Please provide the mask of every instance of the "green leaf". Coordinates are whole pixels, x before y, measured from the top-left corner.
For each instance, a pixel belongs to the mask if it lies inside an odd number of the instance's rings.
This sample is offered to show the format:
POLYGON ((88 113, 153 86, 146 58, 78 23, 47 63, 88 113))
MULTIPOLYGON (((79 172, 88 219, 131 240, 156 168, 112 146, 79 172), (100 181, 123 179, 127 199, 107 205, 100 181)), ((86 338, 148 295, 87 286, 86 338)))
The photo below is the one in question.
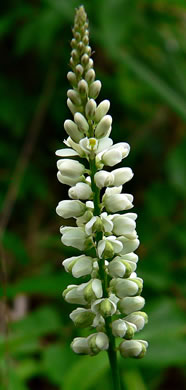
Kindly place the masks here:
POLYGON ((107 355, 104 351, 98 355, 94 357, 86 356, 84 357, 80 356, 76 364, 72 365, 65 378, 64 383, 64 390, 73 390, 77 388, 77 383, 79 389, 83 390, 87 390, 91 388, 91 387, 96 388, 96 384, 99 380, 105 373, 108 368, 108 360, 107 355))

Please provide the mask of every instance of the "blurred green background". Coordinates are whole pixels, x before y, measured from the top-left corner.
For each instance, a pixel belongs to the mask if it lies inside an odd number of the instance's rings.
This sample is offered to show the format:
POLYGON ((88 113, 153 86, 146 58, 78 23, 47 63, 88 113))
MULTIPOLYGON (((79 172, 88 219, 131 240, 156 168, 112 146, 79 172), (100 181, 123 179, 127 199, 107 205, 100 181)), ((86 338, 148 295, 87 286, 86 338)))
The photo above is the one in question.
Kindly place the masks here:
MULTIPOLYGON (((62 291, 68 283, 75 281, 62 269, 61 260, 77 252, 61 246, 59 228, 62 221, 55 213, 57 202, 67 197, 67 187, 57 183, 55 150, 61 147, 65 135, 62 122, 71 116, 66 107, 66 93, 68 86, 66 75, 69 68, 71 29, 73 25, 74 8, 81 4, 76 0, 14 0, 1 3, 0 32, 1 41, 0 110, 1 138, 0 152, 1 164, 1 192, 0 196, 1 212, 1 260, 0 347, 0 390, 93 390, 110 389, 110 375, 106 353, 102 353, 95 357, 81 357, 74 355, 69 346, 73 337, 84 334, 84 330, 75 329, 68 316, 74 306, 65 303, 61 296, 62 291)), ((125 141, 131 144, 131 154, 123 163, 131 167, 135 173, 134 180, 125 188, 135 196, 135 211, 139 215, 137 228, 140 239, 138 273, 144 280, 144 290, 143 295, 146 299, 146 310, 149 315, 149 323, 139 336, 149 341, 149 351, 143 360, 120 359, 123 390, 171 390, 184 388, 186 353, 184 314, 186 303, 184 299, 184 252, 185 238, 183 214, 184 206, 184 175, 186 104, 186 0, 84 0, 88 15, 97 76, 102 82, 103 86, 98 102, 106 98, 111 100, 111 114, 113 118, 112 138, 117 142, 125 141)))

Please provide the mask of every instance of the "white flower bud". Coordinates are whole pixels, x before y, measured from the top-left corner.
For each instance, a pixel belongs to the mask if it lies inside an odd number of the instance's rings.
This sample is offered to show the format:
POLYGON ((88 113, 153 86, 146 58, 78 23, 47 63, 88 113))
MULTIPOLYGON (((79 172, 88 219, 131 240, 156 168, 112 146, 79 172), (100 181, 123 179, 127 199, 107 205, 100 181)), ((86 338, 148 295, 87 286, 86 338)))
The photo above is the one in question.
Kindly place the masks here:
POLYGON ((74 304, 79 304, 83 305, 87 304, 87 302, 84 296, 83 292, 84 286, 86 284, 82 284, 78 286, 76 285, 69 285, 63 292, 63 296, 65 300, 69 303, 74 304))
POLYGON ((118 303, 118 308, 122 314, 128 315, 129 314, 135 311, 139 310, 143 308, 145 304, 145 301, 143 297, 139 296, 134 296, 136 297, 125 297, 121 299, 120 300, 118 303))
POLYGON ((122 248, 121 243, 117 241, 115 236, 110 236, 108 237, 103 239, 98 242, 97 253, 98 251, 98 257, 101 258, 112 258, 114 254, 114 253, 118 253, 121 252, 122 248))
POLYGON ((101 298, 103 299, 99 299, 94 302, 93 303, 91 307, 92 311, 97 314, 101 314, 104 317, 112 316, 116 311, 117 307, 116 305, 111 299, 107 298, 101 298))
POLYGON ((91 57, 88 62, 88 63, 85 68, 87 69, 85 70, 89 70, 89 69, 93 68, 94 64, 94 63, 91 57))
POLYGON ((115 148, 113 149, 111 149, 103 153, 101 160, 104 164, 105 165, 109 166, 113 166, 117 164, 122 161, 122 154, 120 150, 115 148))
POLYGON ((77 81, 75 73, 70 71, 70 72, 67 73, 67 78, 68 80, 73 86, 76 85, 77 81))
POLYGON ((86 105, 85 110, 86 116, 88 119, 92 119, 94 117, 97 105, 96 104, 95 100, 93 99, 89 99, 86 105))
POLYGON ((74 199, 78 199, 85 200, 90 199, 90 198, 92 195, 92 191, 90 185, 89 185, 85 183, 77 183, 76 186, 73 187, 69 189, 68 193, 70 198, 74 199))
POLYGON ((127 218, 126 215, 119 215, 121 216, 117 216, 112 219, 113 225, 113 233, 118 236, 132 233, 135 229, 136 228, 136 224, 135 221, 130 218, 127 218))
POLYGON ((114 179, 112 173, 102 170, 97 172, 96 172, 94 176, 94 179, 97 187, 102 188, 111 185, 113 185, 114 179))
POLYGON ((136 269, 135 264, 136 263, 129 262, 128 262, 125 260, 124 260, 118 256, 112 260, 109 264, 108 267, 109 275, 116 278, 121 277, 121 278, 123 277, 128 278, 135 269, 136 269), (133 265, 134 263, 134 267, 131 267, 130 263, 133 265))
POLYGON ((74 310, 70 315, 71 320, 74 322, 75 326, 76 326, 80 328, 84 328, 92 325, 93 321, 95 317, 95 315, 89 308, 88 310, 83 308, 78 308, 74 310))
POLYGON ((121 237, 118 237, 118 240, 123 244, 123 248, 121 252, 121 254, 122 256, 126 254, 130 254, 129 253, 134 251, 138 248, 139 244, 139 240, 137 239, 127 239, 127 238, 123 236, 119 236, 121 237))
POLYGON ((87 132, 89 128, 88 122, 87 121, 84 116, 80 113, 76 112, 78 113, 75 113, 74 117, 74 121, 75 121, 77 125, 80 130, 80 131, 85 132, 87 132))
POLYGON ((89 57, 88 54, 84 54, 81 58, 81 63, 84 67, 88 65, 89 61, 89 57))
MULTIPOLYGON (((129 253, 125 255, 122 255, 122 259, 132 262, 137 263, 138 261, 138 256, 134 253, 129 253)), ((127 215, 126 213, 125 215, 127 215)))
POLYGON ((75 69, 77 74, 78 77, 79 75, 79 77, 83 74, 84 70, 81 64, 77 64, 79 65, 76 65, 75 69))
POLYGON ((63 176, 59 170, 57 173, 57 177, 60 183, 65 184, 70 186, 74 186, 77 182, 81 182, 83 177, 84 176, 72 178, 67 176, 63 176))
POLYGON ((109 115, 105 115, 98 124, 96 128, 95 133, 96 138, 102 138, 106 136, 107 136, 108 133, 112 123, 112 117, 109 115))
POLYGON ((88 83, 92 83, 95 79, 95 73, 94 69, 90 69, 86 72, 85 77, 85 78, 88 83))
POLYGON ((112 332, 115 337, 119 337, 123 338, 125 336, 127 329, 127 324, 121 319, 119 319, 112 322, 112 332))
POLYGON ((75 160, 67 159, 61 159, 57 161, 57 167, 63 176, 67 176, 71 178, 75 178, 80 176, 84 173, 85 169, 84 165, 75 160))
POLYGON ((146 313, 138 311, 139 312, 134 312, 129 315, 126 318, 125 316, 125 320, 132 323, 136 326, 137 330, 138 331, 142 330, 145 325, 148 321, 148 317, 146 313))
POLYGON ((113 290, 119 298, 123 298, 124 297, 137 295, 140 291, 141 290, 136 280, 126 279, 117 278, 111 280, 110 285, 113 289, 113 290))
POLYGON ((105 100, 101 102, 98 106, 96 110, 95 117, 96 118, 94 118, 96 122, 98 122, 106 115, 109 110, 110 106, 110 102, 109 100, 105 100))
POLYGON ((112 173, 114 176, 114 186, 119 186, 124 184, 133 178, 133 173, 131 169, 132 168, 119 168, 115 170, 112 171, 112 173))
POLYGON ((146 341, 140 340, 128 340, 122 342, 119 347, 120 348, 120 352, 123 357, 128 357, 141 358, 145 355, 148 344, 146 341))
POLYGON ((70 137, 76 142, 78 143, 83 137, 83 135, 79 130, 76 124, 71 120, 67 120, 64 122, 64 126, 65 130, 70 137))
POLYGON ((64 227, 60 229, 62 236, 61 240, 63 244, 67 246, 71 246, 78 249, 83 251, 87 249, 91 246, 91 241, 87 236, 83 228, 79 227, 64 227))
POLYGON ((94 355, 98 354, 99 352, 103 350, 107 350, 109 346, 109 341, 108 337, 105 333, 101 332, 94 334, 91 335, 87 338, 89 347, 91 351, 91 354, 94 355))
POLYGON ((88 85, 86 81, 84 80, 80 80, 78 84, 78 90, 80 94, 80 95, 85 96, 87 95, 88 91, 88 85))
POLYGON ((72 341, 71 346, 72 349, 75 353, 83 355, 90 355, 91 353, 88 343, 88 342, 87 338, 79 337, 77 337, 72 341))
POLYGON ((84 297, 88 303, 98 298, 101 298, 103 293, 101 280, 97 279, 91 279, 86 285, 84 291, 84 297))
POLYGON ((67 92, 67 97, 71 100, 73 104, 78 106, 81 105, 81 100, 80 96, 78 92, 72 89, 69 89, 67 92))
POLYGON ((92 83, 91 84, 89 88, 89 97, 95 99, 97 98, 100 92, 101 88, 101 82, 98 80, 97 80, 92 83))
POLYGON ((80 255, 80 256, 73 257, 65 259, 62 264, 65 268, 66 272, 71 272, 74 277, 77 278, 87 275, 91 274, 91 273, 93 269, 93 259, 90 257, 84 255, 80 255))
POLYGON ((79 217, 83 215, 86 210, 86 205, 78 200, 64 200, 59 202, 57 207, 56 209, 56 213, 60 216, 66 219, 68 218, 75 217, 79 217))
POLYGON ((125 210, 129 209, 133 207, 132 202, 133 198, 131 195, 131 199, 130 201, 127 195, 129 194, 119 194, 107 195, 105 194, 103 198, 103 202, 107 211, 115 213, 116 212, 125 210))
POLYGON ((80 112, 82 111, 82 107, 80 106, 74 105, 70 99, 68 97, 67 101, 67 105, 70 110, 73 116, 77 111, 80 112))

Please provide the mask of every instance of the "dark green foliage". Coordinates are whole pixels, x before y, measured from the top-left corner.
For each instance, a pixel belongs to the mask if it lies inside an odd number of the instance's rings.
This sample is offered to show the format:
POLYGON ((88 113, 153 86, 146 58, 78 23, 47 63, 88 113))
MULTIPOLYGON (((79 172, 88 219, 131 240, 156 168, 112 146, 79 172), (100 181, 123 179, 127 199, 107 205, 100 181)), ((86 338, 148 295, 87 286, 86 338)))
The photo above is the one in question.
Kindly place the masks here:
MULTIPOLYGON (((61 294, 66 285, 73 282, 71 277, 62 270, 61 263, 64 257, 75 255, 74 249, 62 247, 58 230, 61 220, 55 215, 55 208, 59 200, 67 198, 67 187, 57 182, 54 151, 60 147, 65 136, 63 121, 71 116, 66 107, 67 74, 70 52, 71 28, 73 24, 74 8, 80 5, 78 1, 54 0, 31 1, 17 0, 3 4, 0 20, 1 55, 0 94, 0 114, 1 136, 0 148, 1 170, 1 185, 0 204, 3 217, 1 222, 5 230, 2 240, 2 256, 6 265, 6 272, 2 272, 0 316, 0 390, 93 390, 110 389, 107 355, 102 353, 95 357, 80 357, 73 354, 70 348, 70 343, 75 335, 85 335, 86 330, 76 330, 68 316, 72 308, 63 301, 61 294), (14 195, 12 204, 7 194, 12 184, 14 195), (8 332, 4 331, 8 320, 8 332), (7 299, 5 312, 5 290, 7 299), (22 311, 18 319, 21 305, 22 311)), ((126 191, 135 194, 135 211, 139 216, 137 228, 140 239, 138 274, 144 279, 144 294, 150 322, 139 336, 149 341, 149 351, 142 361, 120 359, 123 390, 163 390, 182 389, 184 385, 184 368, 186 361, 186 345, 183 313, 186 306, 184 299, 185 292, 184 261, 185 237, 184 225, 185 167, 186 142, 184 136, 186 117, 186 51, 185 30, 186 4, 184 0, 118 0, 85 0, 84 4, 90 20, 91 44, 93 48, 96 72, 103 85, 100 98, 110 99, 114 142, 127 141, 131 146, 131 152, 125 164, 132 167, 135 174, 131 184, 126 184, 126 191)))

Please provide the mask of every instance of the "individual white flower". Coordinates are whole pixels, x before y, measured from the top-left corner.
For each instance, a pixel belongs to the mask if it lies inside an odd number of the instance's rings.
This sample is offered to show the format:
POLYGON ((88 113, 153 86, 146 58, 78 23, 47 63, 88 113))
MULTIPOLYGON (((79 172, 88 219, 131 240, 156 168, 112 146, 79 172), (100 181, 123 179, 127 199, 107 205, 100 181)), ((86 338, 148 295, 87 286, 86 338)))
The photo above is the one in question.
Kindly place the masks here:
POLYGON ((95 173, 97 174, 94 175, 94 179, 97 187, 102 188, 106 186, 108 186, 113 185, 114 181, 114 175, 113 177, 112 173, 102 170, 95 173))
POLYGON ((78 286, 76 285, 69 285, 63 292, 63 296, 65 300, 69 303, 73 304, 77 304, 86 305, 87 303, 86 298, 85 300, 84 293, 85 283, 78 286))
POLYGON ((87 337, 89 348, 90 346, 91 353, 92 355, 96 355, 97 354, 101 351, 103 350, 107 350, 109 346, 109 341, 108 337, 105 333, 101 332, 99 332, 91 335, 87 337))
POLYGON ((90 347, 89 347, 87 338, 81 337, 77 337, 72 341, 71 346, 72 349, 75 353, 83 355, 90 355, 91 353, 90 347))
POLYGON ((137 329, 135 325, 135 324, 130 323, 122 319, 119 319, 112 322, 112 332, 115 337, 125 337, 125 339, 131 339, 134 335, 137 329))
POLYGON ((93 269, 93 258, 90 257, 85 255, 81 255, 79 256, 75 256, 65 259, 62 264, 67 272, 71 272, 74 277, 79 278, 79 277, 91 274, 91 273, 93 269))
POLYGON ((81 182, 84 178, 85 177, 81 176, 73 178, 67 176, 63 176, 59 170, 57 173, 57 177, 60 183, 65 184, 70 186, 74 186, 76 183, 81 182))
POLYGON ((123 258, 119 256, 117 256, 109 263, 108 267, 108 271, 110 276, 115 278, 122 277, 128 278, 133 271, 135 271, 136 267, 136 263, 124 260, 123 259, 123 258))
POLYGON ((96 122, 100 122, 101 119, 106 115, 109 110, 110 106, 110 102, 109 100, 105 100, 101 102, 96 109, 95 113, 95 117, 94 118, 96 122))
POLYGON ((90 235, 91 234, 96 231, 102 231, 110 233, 112 231, 113 225, 112 221, 110 219, 107 215, 107 213, 103 213, 99 216, 101 217, 95 216, 93 216, 88 222, 85 227, 85 229, 86 233, 90 235))
POLYGON ((57 161, 57 167, 63 176, 67 176, 71 178, 76 178, 80 176, 85 172, 85 168, 84 165, 75 160, 67 159, 61 159, 57 161))
POLYGON ((137 263, 138 261, 138 256, 134 253, 127 253, 129 254, 122 255, 122 259, 132 262, 137 263))
POLYGON ((112 218, 113 226, 113 233, 119 236, 127 234, 133 233, 136 227, 136 224, 134 220, 130 218, 127 217, 125 213, 124 215, 117 215, 112 218))
POLYGON ((63 141, 65 145, 69 147, 74 149, 79 155, 80 157, 84 157, 85 153, 82 150, 79 144, 79 142, 77 143, 73 141, 71 137, 68 137, 67 140, 65 140, 63 141))
POLYGON ((139 240, 137 239, 129 239, 123 236, 121 236, 117 238, 123 245, 123 250, 122 248, 121 254, 122 256, 130 253, 131 252, 135 251, 138 247, 139 245, 139 240))
POLYGON ((88 237, 83 228, 79 227, 62 227, 60 230, 62 236, 61 240, 63 244, 67 246, 71 246, 80 250, 84 250, 88 249, 89 246, 91 246, 91 239, 89 238, 88 237))
POLYGON ((110 236, 108 237, 103 239, 98 242, 97 253, 98 251, 98 257, 101 258, 109 258, 113 257, 114 253, 118 253, 121 252, 122 248, 122 247, 121 243, 117 241, 115 236, 110 236))
POLYGON ((71 314, 70 315, 71 320, 74 322, 75 326, 82 328, 86 327, 91 326, 93 322, 95 317, 95 313, 93 313, 90 309, 78 308, 74 310, 73 310, 71 314))
POLYGON ((140 294, 142 287, 142 283, 141 283, 136 279, 128 279, 116 278, 111 280, 110 285, 118 297, 121 298, 128 296, 132 296, 140 294))
POLYGON ((110 115, 105 115, 98 124, 95 130, 95 137, 99 139, 100 138, 102 138, 106 136, 109 136, 111 130, 112 118, 110 115))
POLYGON ((122 314, 128 315, 129 314, 134 312, 135 311, 140 310, 144 307, 145 303, 145 301, 143 297, 139 296, 134 296, 136 297, 125 297, 119 300, 118 304, 118 308, 122 314))
POLYGON ((102 297, 103 293, 101 280, 94 278, 96 279, 92 279, 87 283, 85 285, 84 292, 84 296, 87 302, 91 302, 96 299, 102 297))
POLYGON ((132 172, 131 168, 123 167, 125 168, 119 168, 112 171, 112 173, 114 176, 114 181, 113 185, 115 186, 119 186, 124 184, 130 180, 131 180, 133 176, 133 172, 132 172))
POLYGON ((82 137, 83 139, 83 133, 79 130, 77 125, 71 120, 66 120, 64 123, 64 127, 67 133, 73 140, 73 141, 78 143, 79 142, 82 137))
POLYGON ((117 186, 119 187, 110 187, 106 188, 105 193, 105 195, 110 196, 110 195, 121 194, 122 190, 122 186, 117 186))
POLYGON ((101 298, 103 299, 99 299, 95 301, 94 301, 91 307, 91 308, 94 313, 102 315, 104 317, 112 316, 116 311, 117 307, 115 303, 109 298, 101 298))
POLYGON ((122 342, 119 347, 120 348, 120 352, 123 357, 128 357, 141 358, 145 355, 148 344, 146 341, 142 340, 128 340, 122 342))
POLYGON ((85 115, 80 114, 82 113, 76 112, 74 116, 74 120, 77 125, 79 129, 82 133, 84 132, 86 133, 88 131, 89 127, 88 123, 84 116, 85 115))
POLYGON ((68 193, 70 198, 74 199, 78 199, 85 200, 90 199, 90 198, 92 195, 92 191, 90 185, 89 185, 85 183, 77 183, 76 185, 69 189, 68 193))
POLYGON ((104 152, 99 155, 98 154, 98 159, 101 159, 104 164, 105 165, 109 166, 113 166, 121 162, 123 158, 127 157, 128 153, 129 155, 130 148, 129 144, 125 143, 119 143, 112 146, 104 152))
POLYGON ((66 219, 68 218, 75 217, 79 217, 83 215, 85 213, 86 209, 86 205, 80 201, 78 200, 64 200, 59 202, 57 207, 56 209, 56 213, 60 216, 66 219))
POLYGON ((105 194, 103 197, 103 203, 107 211, 115 213, 115 212, 127 210, 133 207, 132 200, 133 202, 133 196, 129 194, 117 194, 109 195, 105 194))
POLYGON ((144 312, 137 311, 130 314, 126 317, 125 316, 125 320, 130 322, 134 324, 136 326, 137 330, 138 331, 142 330, 145 325, 148 321, 148 317, 146 313, 144 312))

